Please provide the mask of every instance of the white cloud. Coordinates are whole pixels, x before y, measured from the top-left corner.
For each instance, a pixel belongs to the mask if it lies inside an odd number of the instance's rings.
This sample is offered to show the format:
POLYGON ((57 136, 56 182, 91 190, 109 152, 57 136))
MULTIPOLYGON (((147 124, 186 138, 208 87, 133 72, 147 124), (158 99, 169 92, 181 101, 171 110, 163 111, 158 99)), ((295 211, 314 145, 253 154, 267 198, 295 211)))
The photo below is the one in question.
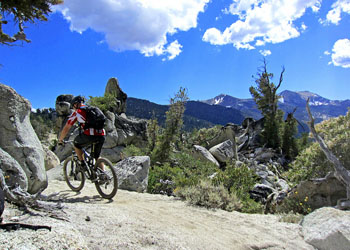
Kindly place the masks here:
POLYGON ((301 26, 301 30, 304 31, 308 28, 307 27, 304 22, 303 24, 302 22, 301 26))
POLYGON ((168 55, 168 60, 172 60, 173 59, 180 54, 182 50, 181 50, 183 46, 177 41, 177 40, 173 42, 167 47, 166 51, 168 55))
POLYGON ((350 40, 348 39, 341 39, 337 41, 336 41, 333 47, 331 56, 332 60, 330 63, 331 64, 345 68, 350 68, 350 40))
POLYGON ((70 24, 70 30, 81 33, 90 28, 105 35, 105 39, 110 48, 116 51, 137 50, 147 56, 170 54, 169 59, 172 59, 181 52, 181 46, 178 42, 168 45, 167 37, 181 31, 186 31, 197 26, 197 19, 199 12, 203 12, 205 5, 211 0, 146 0, 65 0, 63 5, 56 7, 56 10, 60 11, 70 24))
POLYGON ((269 50, 260 50, 259 53, 265 57, 271 55, 271 51, 269 50))
POLYGON ((215 28, 211 28, 207 30, 206 31, 203 37, 203 39, 204 41, 209 42, 214 45, 222 45, 227 44, 227 42, 221 32, 215 28))
POLYGON ((332 8, 327 14, 326 18, 326 22, 322 21, 322 23, 332 23, 336 25, 338 25, 341 20, 341 13, 344 12, 350 14, 350 0, 337 0, 336 2, 332 4, 332 8))
POLYGON ((211 28, 206 31, 202 39, 207 42, 218 45, 229 44, 233 44, 237 49, 241 48, 254 49, 253 43, 256 46, 264 45, 266 43, 279 43, 292 38, 298 37, 300 34, 299 30, 305 30, 306 26, 304 23, 299 27, 295 26, 294 21, 298 19, 304 15, 306 9, 310 8, 314 11, 318 11, 322 0, 232 0, 233 2, 228 9, 224 9, 224 13, 233 15, 238 17, 238 20, 234 22, 222 32, 216 28, 211 28))

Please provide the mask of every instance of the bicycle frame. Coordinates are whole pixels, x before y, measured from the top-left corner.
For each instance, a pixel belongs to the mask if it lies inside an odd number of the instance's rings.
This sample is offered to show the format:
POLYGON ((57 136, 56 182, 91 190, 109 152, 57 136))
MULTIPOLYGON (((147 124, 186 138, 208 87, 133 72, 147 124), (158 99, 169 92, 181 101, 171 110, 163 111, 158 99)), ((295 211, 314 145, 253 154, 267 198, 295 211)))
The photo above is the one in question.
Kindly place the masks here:
MULTIPOLYGON (((91 156, 94 151, 94 142, 93 144, 88 146, 84 148, 82 148, 83 153, 83 157, 87 165, 83 172, 88 179, 92 180, 94 176, 92 175, 95 174, 96 176, 96 171, 95 166, 96 160, 91 156), (89 154, 88 149, 91 148, 91 152, 89 154)), ((77 155, 74 149, 72 151, 72 157, 73 161, 78 162, 79 162, 78 156, 77 155)))
POLYGON ((87 148, 83 148, 82 151, 83 151, 83 155, 84 159, 89 167, 91 167, 95 166, 96 161, 91 155, 94 151, 94 145, 90 145, 92 146, 88 146, 87 148), (86 150, 90 148, 90 147, 92 148, 91 153, 90 153, 86 150))

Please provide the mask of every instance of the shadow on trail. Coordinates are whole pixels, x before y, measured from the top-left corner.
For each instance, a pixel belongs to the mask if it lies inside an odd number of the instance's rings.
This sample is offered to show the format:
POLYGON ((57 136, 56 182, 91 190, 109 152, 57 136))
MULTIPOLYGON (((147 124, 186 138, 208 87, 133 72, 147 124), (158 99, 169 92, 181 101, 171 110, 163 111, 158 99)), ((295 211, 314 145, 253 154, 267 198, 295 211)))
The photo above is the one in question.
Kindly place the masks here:
POLYGON ((86 196, 79 196, 82 194, 79 192, 74 192, 67 190, 63 191, 61 191, 57 193, 57 196, 58 200, 64 203, 96 203, 94 204, 101 203, 112 203, 113 201, 113 199, 105 199, 98 195, 90 196, 84 195, 86 196))

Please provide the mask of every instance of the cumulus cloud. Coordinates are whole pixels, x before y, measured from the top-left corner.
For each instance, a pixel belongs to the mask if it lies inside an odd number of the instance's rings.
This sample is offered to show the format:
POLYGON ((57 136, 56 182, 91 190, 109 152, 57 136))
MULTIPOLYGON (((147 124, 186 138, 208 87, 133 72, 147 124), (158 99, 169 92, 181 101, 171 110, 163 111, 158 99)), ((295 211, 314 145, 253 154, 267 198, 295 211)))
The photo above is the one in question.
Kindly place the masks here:
POLYGON ((321 0, 236 0, 232 0, 233 2, 228 9, 224 9, 224 13, 235 16, 239 18, 223 31, 221 31, 214 27, 206 30, 202 40, 217 45, 232 44, 238 49, 242 48, 253 49, 257 46, 263 45, 267 43, 279 43, 292 38, 298 37, 300 34, 299 30, 304 31, 307 25, 302 24, 298 28, 294 22, 305 14, 306 9, 310 8, 316 13, 319 9, 321 4, 321 0))
POLYGON ((265 57, 271 55, 271 51, 269 50, 260 50, 259 53, 265 57))
POLYGON ((174 59, 174 58, 180 54, 182 50, 181 50, 183 46, 182 46, 177 40, 173 42, 167 47, 166 52, 168 55, 167 59, 170 60, 174 59))
POLYGON ((332 4, 332 8, 327 14, 326 18, 326 22, 322 21, 322 23, 331 23, 337 25, 338 25, 341 20, 341 13, 344 12, 348 14, 350 14, 350 0, 337 0, 336 2, 332 4))
POLYGON ((197 27, 197 17, 200 12, 203 12, 206 5, 210 0, 146 0, 65 0, 63 5, 56 7, 56 10, 61 12, 70 25, 71 30, 81 33, 88 29, 92 29, 105 35, 105 40, 111 49, 116 51, 137 50, 147 56, 160 55, 167 55, 170 60, 175 58, 181 51, 181 46, 178 41, 172 42, 169 46, 168 37, 180 31, 188 31, 189 29, 197 27))
POLYGON ((332 64, 335 66, 339 66, 345 68, 350 68, 350 40, 348 39, 341 39, 337 41, 336 41, 333 47, 331 55, 332 61, 329 63, 332 64))

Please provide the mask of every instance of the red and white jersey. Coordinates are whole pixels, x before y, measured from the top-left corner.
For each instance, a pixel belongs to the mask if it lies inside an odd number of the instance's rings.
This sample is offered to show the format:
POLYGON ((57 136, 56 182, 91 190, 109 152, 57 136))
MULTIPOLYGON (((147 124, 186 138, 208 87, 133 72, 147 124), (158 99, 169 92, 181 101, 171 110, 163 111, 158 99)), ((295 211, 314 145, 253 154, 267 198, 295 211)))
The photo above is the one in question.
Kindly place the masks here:
POLYGON ((76 109, 69 117, 67 123, 70 125, 74 125, 75 122, 78 121, 80 125, 83 130, 83 133, 87 135, 96 135, 103 136, 106 134, 104 129, 98 129, 90 128, 84 129, 84 127, 86 120, 86 112, 85 108, 86 106, 82 104, 79 109, 76 109))

